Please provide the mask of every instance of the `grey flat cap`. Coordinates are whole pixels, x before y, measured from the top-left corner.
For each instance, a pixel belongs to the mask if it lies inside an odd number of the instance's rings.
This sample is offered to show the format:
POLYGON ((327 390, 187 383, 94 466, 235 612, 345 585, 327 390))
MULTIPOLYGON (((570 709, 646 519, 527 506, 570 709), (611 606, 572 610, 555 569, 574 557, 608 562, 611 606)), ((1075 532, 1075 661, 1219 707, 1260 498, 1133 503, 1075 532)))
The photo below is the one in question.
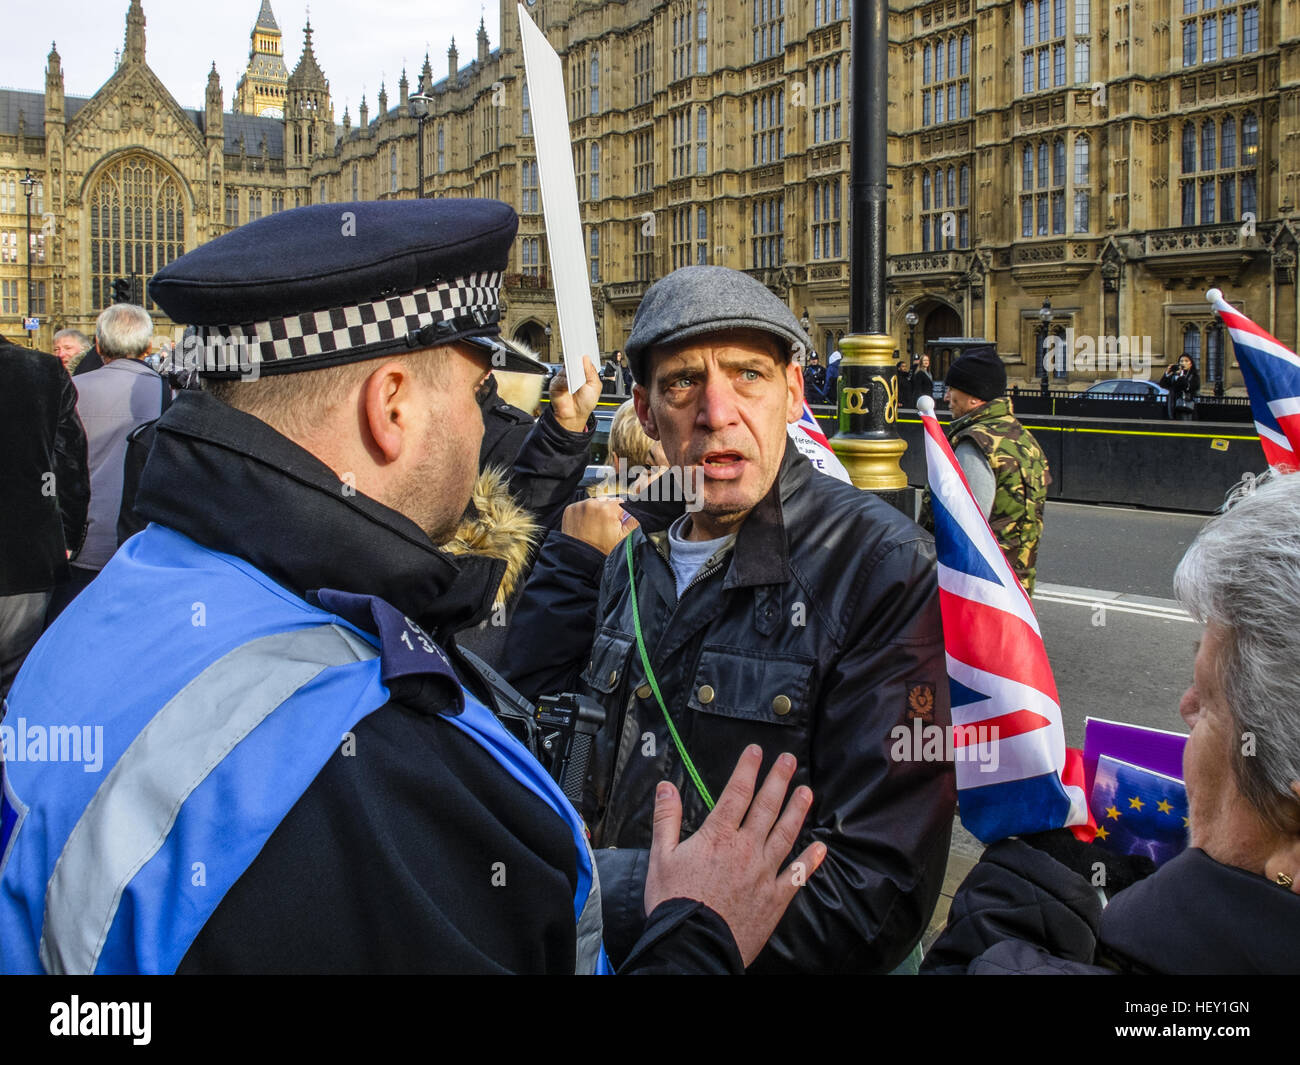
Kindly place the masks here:
POLYGON ((691 266, 678 269, 650 287, 639 306, 625 350, 629 365, 637 382, 646 385, 650 350, 656 346, 729 330, 752 329, 770 334, 782 341, 789 350, 797 343, 806 352, 813 346, 790 309, 764 285, 749 275, 729 268, 713 266, 691 266))

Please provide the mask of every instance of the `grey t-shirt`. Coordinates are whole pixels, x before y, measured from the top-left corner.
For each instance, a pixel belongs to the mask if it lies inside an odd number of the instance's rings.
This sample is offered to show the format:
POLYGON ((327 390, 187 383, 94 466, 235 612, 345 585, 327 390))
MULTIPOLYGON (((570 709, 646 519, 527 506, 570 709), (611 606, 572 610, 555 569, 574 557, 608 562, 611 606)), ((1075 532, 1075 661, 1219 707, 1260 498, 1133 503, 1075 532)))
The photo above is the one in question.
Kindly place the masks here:
POLYGON ((669 549, 669 560, 675 576, 677 594, 679 599, 690 582, 710 558, 734 542, 735 533, 711 540, 695 541, 683 538, 691 516, 687 514, 676 520, 668 529, 669 549))

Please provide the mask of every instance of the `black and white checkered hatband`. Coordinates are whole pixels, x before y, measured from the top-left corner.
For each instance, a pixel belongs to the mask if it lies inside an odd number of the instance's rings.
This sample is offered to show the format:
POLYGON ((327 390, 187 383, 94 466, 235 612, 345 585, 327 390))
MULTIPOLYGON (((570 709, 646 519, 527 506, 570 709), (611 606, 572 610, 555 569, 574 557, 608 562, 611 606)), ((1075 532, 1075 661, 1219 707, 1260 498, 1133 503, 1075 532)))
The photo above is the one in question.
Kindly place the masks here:
POLYGON ((233 377, 257 367, 254 373, 271 374, 338 364, 369 355, 374 356, 438 344, 469 335, 495 335, 498 331, 501 272, 488 272, 442 282, 404 294, 388 296, 361 303, 232 326, 191 326, 183 343, 181 357, 205 376, 233 377))

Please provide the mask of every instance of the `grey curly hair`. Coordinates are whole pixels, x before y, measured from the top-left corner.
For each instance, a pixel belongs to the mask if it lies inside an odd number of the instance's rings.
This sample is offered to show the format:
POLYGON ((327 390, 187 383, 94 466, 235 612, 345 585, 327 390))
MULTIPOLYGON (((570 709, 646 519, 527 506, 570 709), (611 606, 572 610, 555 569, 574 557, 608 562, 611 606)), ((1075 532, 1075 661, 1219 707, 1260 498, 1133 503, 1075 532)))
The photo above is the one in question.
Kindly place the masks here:
POLYGON ((1283 830, 1300 809, 1291 787, 1300 777, 1300 639, 1293 622, 1300 613, 1300 476, 1271 470, 1258 478, 1249 476, 1233 489, 1219 514, 1202 529, 1177 568, 1174 579, 1175 594, 1187 611, 1202 622, 1214 621, 1225 631, 1216 667, 1239 741, 1232 744, 1232 767, 1240 792, 1271 826, 1283 830), (1253 756, 1244 752, 1246 732, 1254 735, 1253 756))

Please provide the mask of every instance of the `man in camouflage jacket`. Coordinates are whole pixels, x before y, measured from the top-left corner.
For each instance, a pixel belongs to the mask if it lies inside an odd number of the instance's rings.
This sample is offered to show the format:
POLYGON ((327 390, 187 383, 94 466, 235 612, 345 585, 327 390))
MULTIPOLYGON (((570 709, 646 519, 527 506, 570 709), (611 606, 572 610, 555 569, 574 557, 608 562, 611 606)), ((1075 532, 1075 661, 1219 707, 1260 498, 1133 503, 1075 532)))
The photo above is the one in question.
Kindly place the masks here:
MULTIPOLYGON (((1036 576, 1036 557, 1043 524, 1043 512, 1050 475, 1045 455, 1032 434, 1013 417, 1009 400, 1004 396, 1007 373, 997 354, 967 354, 954 362, 945 379, 953 419, 945 430, 978 504, 987 517, 1001 549, 1028 594, 1033 594, 1036 576)), ((928 491, 921 523, 933 530, 928 491)))

